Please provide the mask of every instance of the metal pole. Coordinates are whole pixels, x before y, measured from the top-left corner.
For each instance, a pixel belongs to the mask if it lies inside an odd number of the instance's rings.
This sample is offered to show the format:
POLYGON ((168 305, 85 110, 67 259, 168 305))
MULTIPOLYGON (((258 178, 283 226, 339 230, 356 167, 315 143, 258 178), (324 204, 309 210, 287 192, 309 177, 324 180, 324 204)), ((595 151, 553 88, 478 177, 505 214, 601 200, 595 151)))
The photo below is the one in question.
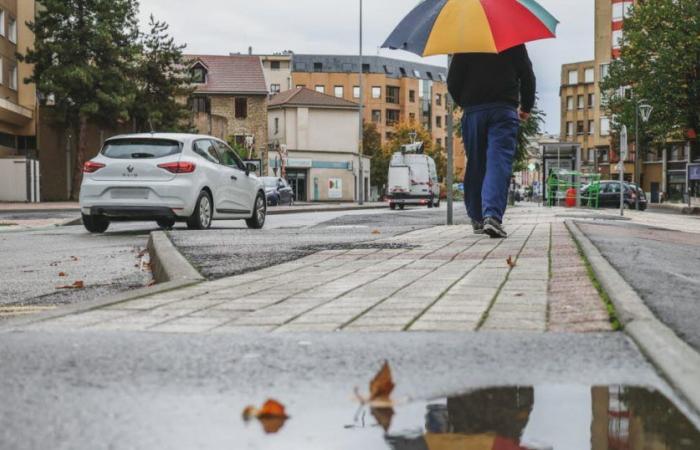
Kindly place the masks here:
POLYGON ((623 218, 624 216, 624 173, 625 165, 624 161, 628 158, 628 135, 627 128, 624 124, 621 129, 620 138, 620 148, 618 168, 619 170, 620 196, 620 213, 623 218))
MULTIPOLYGON (((639 103, 637 100, 635 107, 635 183, 641 189, 641 171, 642 167, 641 154, 641 150, 639 144, 639 103)), ((635 192, 635 210, 639 212, 639 192, 635 192)))
POLYGON ((364 177, 363 156, 364 134, 363 103, 363 0, 359 0, 359 92, 359 160, 359 175, 358 179, 359 183, 358 190, 358 201, 359 205, 364 205, 364 177))
MULTIPOLYGON (((453 101, 451 96, 448 92, 447 99, 447 124, 446 122, 447 132, 446 140, 447 162, 446 187, 447 191, 447 225, 454 225, 453 210, 453 195, 454 173, 454 138, 453 101)), ((452 55, 448 55, 448 72, 452 61, 452 55)))

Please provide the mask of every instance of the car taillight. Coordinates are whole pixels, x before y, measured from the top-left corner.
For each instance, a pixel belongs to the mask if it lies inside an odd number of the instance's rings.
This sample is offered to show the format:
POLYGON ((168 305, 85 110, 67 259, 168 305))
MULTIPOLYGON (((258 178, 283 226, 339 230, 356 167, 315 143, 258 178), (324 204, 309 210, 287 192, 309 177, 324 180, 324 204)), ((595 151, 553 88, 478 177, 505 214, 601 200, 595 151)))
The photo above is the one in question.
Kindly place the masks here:
POLYGON ((93 173, 105 167, 105 164, 90 161, 84 163, 83 169, 83 173, 93 173))
POLYGON ((175 174, 193 173, 196 168, 196 164, 189 162, 175 162, 171 163, 166 163, 158 165, 158 167, 168 171, 175 174))

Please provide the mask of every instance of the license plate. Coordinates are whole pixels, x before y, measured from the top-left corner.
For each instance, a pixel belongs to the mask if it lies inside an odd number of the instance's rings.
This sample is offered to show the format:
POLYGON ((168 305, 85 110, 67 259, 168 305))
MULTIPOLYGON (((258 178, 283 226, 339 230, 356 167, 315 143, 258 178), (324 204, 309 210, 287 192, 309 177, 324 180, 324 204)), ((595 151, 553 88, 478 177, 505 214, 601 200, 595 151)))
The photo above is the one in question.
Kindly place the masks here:
POLYGON ((111 189, 111 199, 148 199, 149 194, 147 189, 133 189, 111 189))

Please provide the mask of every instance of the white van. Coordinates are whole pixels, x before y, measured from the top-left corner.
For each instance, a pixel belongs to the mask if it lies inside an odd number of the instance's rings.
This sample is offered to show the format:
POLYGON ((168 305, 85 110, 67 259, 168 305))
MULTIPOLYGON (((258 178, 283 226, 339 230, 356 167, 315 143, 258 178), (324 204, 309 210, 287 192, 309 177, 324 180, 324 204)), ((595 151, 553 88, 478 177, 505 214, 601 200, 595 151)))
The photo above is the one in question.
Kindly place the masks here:
POLYGON ((422 153, 414 153, 396 152, 392 157, 390 164, 388 177, 387 196, 391 209, 395 210, 397 206, 402 210, 407 205, 426 205, 431 208, 440 206, 440 187, 434 160, 422 153))

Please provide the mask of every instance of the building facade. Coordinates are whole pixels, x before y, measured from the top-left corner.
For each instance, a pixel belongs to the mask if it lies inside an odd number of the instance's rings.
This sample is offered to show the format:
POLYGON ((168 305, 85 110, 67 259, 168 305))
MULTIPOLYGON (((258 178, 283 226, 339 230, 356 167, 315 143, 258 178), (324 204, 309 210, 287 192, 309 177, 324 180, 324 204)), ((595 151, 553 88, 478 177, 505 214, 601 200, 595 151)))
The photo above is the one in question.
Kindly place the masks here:
POLYGON ((268 144, 267 121, 268 91, 261 61, 258 56, 240 55, 219 56, 205 55, 187 55, 195 86, 195 90, 190 100, 192 107, 194 124, 200 133, 211 135, 230 142, 247 159, 259 160, 264 174, 267 169, 266 165, 268 144))
POLYGON ((24 80, 33 74, 33 66, 17 61, 17 54, 26 54, 26 50, 34 46, 34 36, 26 23, 33 21, 36 13, 36 2, 27 0, 0 0, 0 156, 8 156, 33 154, 37 148, 37 94, 35 84, 25 84, 24 80))
POLYGON ((267 87, 270 95, 275 95, 293 88, 292 81, 292 54, 289 52, 283 52, 279 54, 267 55, 260 55, 267 87))
POLYGON ((268 125, 270 146, 268 175, 273 176, 284 176, 293 188, 297 201, 358 201, 358 183, 364 183, 364 196, 367 201, 369 196, 371 162, 369 158, 363 157, 363 175, 359 171, 359 104, 304 88, 296 88, 277 95, 271 99, 268 108, 268 125))

